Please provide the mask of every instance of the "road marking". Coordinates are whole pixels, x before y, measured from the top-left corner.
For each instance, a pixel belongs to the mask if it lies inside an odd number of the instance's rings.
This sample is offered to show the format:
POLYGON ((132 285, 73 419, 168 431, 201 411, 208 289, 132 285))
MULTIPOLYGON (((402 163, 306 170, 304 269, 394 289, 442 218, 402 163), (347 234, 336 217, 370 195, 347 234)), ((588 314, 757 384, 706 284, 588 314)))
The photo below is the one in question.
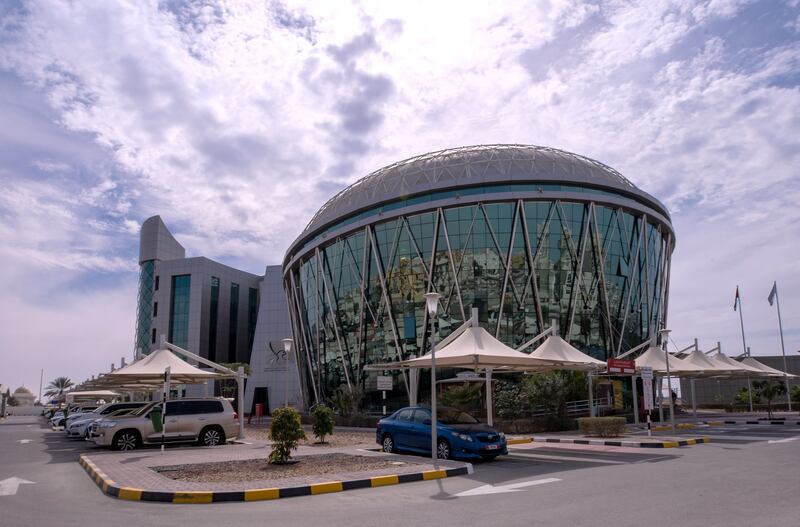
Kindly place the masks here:
POLYGON ((35 482, 30 481, 26 480, 16 477, 13 477, 0 481, 0 496, 16 495, 18 489, 21 484, 34 484, 35 482))
POLYGON ((16 441, 19 442, 21 444, 26 444, 31 442, 34 440, 26 439, 16 441))
POLYGON ((539 459, 543 461, 547 460, 570 461, 574 461, 605 464, 627 464, 627 461, 610 460, 579 456, 568 456, 526 453, 515 452, 510 456, 514 457, 519 456, 534 459, 539 459))
POLYGON ((454 495, 457 497, 465 497, 481 495, 514 492, 518 492, 527 487, 534 486, 561 481, 561 479, 555 478, 547 478, 527 481, 505 485, 485 485, 462 492, 454 495))
POLYGON ((800 439, 800 436, 796 436, 798 437, 794 437, 777 440, 769 440, 768 443, 770 444, 781 443, 785 443, 793 441, 800 439))

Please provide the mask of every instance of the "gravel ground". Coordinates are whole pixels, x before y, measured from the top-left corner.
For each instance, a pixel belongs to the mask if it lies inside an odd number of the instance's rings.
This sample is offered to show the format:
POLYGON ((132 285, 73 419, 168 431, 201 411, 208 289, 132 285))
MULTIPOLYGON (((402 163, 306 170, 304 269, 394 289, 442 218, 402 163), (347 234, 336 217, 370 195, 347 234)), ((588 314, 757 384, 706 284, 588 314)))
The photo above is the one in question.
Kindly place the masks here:
MULTIPOLYGON (((307 436, 305 440, 301 440, 300 444, 317 448, 336 447, 363 446, 376 447, 375 436, 375 431, 356 432, 350 431, 338 431, 334 430, 334 434, 330 436, 326 436, 326 442, 323 444, 316 443, 317 439, 313 434, 310 427, 304 427, 307 436)), ((245 429, 246 438, 269 441, 269 429, 264 427, 248 426, 245 429)))
POLYGON ((380 457, 353 455, 341 453, 333 453, 309 456, 294 456, 295 463, 286 465, 271 465, 262 460, 245 460, 196 464, 176 465, 161 467, 152 467, 157 473, 174 480, 206 483, 217 482, 233 482, 267 480, 279 480, 297 477, 372 471, 378 469, 407 467, 414 464, 380 457))

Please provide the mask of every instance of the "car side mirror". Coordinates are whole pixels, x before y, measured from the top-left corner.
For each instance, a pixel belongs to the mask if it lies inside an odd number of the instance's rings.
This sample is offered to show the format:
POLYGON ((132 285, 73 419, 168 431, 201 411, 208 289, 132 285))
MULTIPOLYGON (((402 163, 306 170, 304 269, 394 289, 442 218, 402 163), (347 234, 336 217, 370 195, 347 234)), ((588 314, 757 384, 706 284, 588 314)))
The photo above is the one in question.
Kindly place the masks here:
POLYGON ((423 419, 423 424, 426 425, 431 425, 432 423, 431 419, 425 419, 424 421, 423 419))

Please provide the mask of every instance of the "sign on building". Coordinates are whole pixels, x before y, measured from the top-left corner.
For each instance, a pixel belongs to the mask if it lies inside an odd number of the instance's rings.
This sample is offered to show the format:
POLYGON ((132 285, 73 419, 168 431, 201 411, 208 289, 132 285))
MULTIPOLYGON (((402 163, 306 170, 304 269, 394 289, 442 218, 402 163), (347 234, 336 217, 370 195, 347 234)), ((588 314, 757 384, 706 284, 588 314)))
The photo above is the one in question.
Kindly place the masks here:
POLYGON ((393 387, 393 378, 390 376, 377 376, 377 390, 382 391, 391 391, 393 387))

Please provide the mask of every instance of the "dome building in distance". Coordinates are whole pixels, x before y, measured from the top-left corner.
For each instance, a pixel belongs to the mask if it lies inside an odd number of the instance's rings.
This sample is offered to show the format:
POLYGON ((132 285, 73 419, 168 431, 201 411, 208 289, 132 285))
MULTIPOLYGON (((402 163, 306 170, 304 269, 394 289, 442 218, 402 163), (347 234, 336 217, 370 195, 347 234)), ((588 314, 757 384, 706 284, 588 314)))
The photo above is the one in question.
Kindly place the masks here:
MULTIPOLYGON (((484 145, 438 151, 401 161, 376 171, 337 194, 320 209, 288 250, 282 268, 304 393, 309 402, 329 397, 341 385, 357 386, 367 394, 375 390, 375 372, 363 371, 366 365, 415 357, 428 351, 429 330, 424 294, 433 290, 442 295, 438 320, 439 338, 444 338, 469 318, 472 307, 478 308, 480 325, 509 346, 518 347, 556 322, 561 336, 577 348, 603 360, 644 342, 666 324, 670 262, 676 239, 666 207, 610 167, 583 156, 551 148, 522 145, 484 145)), ((402 375, 397 374, 393 395, 404 398, 402 375)))
POLYGON ((36 397, 27 387, 22 386, 13 391, 13 396, 19 406, 31 406, 35 404, 36 397))

